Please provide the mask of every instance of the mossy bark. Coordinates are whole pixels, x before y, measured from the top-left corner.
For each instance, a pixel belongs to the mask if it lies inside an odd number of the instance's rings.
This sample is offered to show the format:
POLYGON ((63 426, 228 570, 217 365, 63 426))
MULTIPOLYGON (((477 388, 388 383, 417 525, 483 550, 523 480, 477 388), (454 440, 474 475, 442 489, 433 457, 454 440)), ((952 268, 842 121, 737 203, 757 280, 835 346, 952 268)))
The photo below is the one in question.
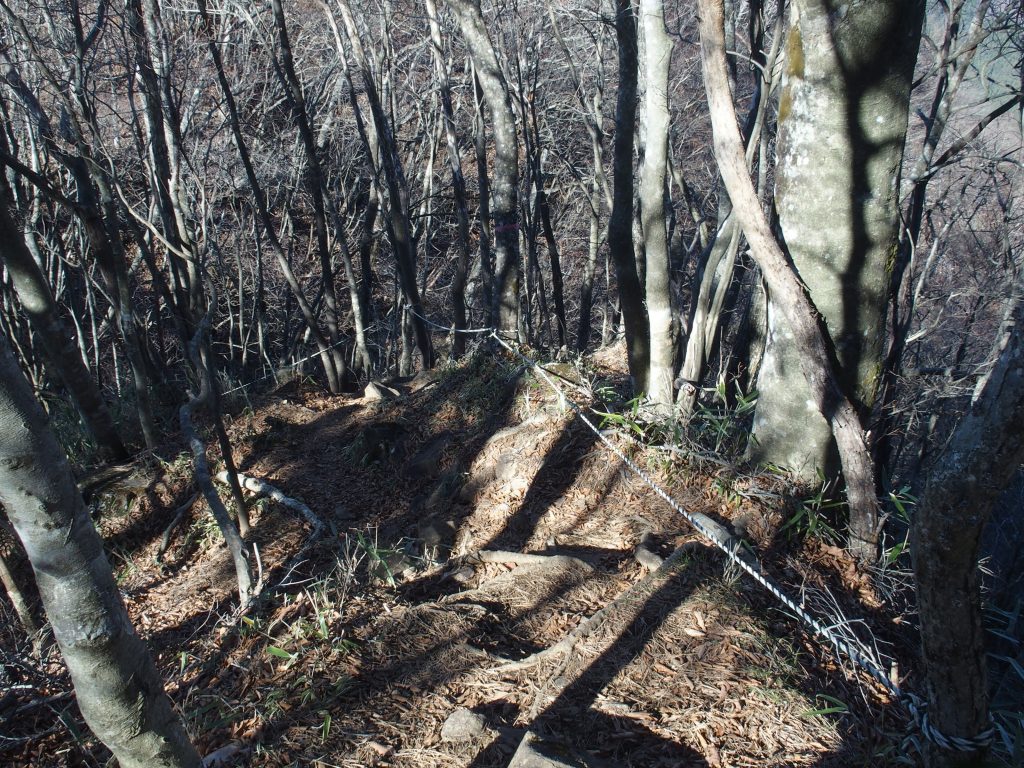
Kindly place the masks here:
MULTIPOLYGON (((824 318, 838 358, 840 382, 863 418, 874 399, 882 353, 889 261, 898 233, 899 172, 907 126, 910 87, 923 17, 923 2, 894 3, 877 0, 847 5, 838 11, 823 0, 797 0, 792 7, 786 50, 786 69, 780 101, 776 202, 785 247, 816 308, 824 318)), ((800 353, 792 331, 776 306, 770 305, 767 349, 758 382, 759 399, 749 457, 788 468, 811 482, 819 469, 830 473, 838 468, 829 422, 818 412, 800 370, 800 353)))

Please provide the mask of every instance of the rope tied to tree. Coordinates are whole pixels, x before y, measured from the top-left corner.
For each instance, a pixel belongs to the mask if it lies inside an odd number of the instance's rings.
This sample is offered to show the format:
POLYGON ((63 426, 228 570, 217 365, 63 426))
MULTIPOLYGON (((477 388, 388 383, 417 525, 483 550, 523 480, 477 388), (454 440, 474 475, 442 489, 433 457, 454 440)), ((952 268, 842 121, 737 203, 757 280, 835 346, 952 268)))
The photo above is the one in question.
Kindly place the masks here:
POLYGON ((442 330, 473 334, 488 334, 501 346, 539 374, 555 393, 616 457, 676 512, 689 522, 697 531, 726 555, 733 565, 745 572, 808 627, 812 630, 812 634, 829 642, 837 654, 843 654, 880 684, 910 715, 915 726, 926 739, 946 750, 969 752, 988 748, 995 740, 996 730, 990 714, 988 727, 974 737, 951 736, 940 731, 929 721, 926 702, 915 694, 901 689, 869 654, 819 621, 785 592, 782 587, 764 573, 758 564, 740 556, 740 541, 734 537, 725 538, 705 524, 678 502, 617 446, 588 418, 582 407, 571 399, 540 364, 505 341, 494 328, 452 329, 437 324, 420 315, 427 324, 442 330))

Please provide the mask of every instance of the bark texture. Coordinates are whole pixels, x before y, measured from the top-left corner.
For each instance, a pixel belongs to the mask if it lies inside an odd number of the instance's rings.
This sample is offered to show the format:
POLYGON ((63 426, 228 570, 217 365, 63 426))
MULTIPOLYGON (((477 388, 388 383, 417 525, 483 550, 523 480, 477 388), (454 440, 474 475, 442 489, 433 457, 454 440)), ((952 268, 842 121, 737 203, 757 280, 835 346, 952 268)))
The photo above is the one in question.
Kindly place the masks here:
POLYGON ((641 212, 644 236, 646 297, 650 340, 649 366, 647 396, 659 415, 668 416, 673 408, 674 355, 673 318, 670 284, 668 235, 665 212, 665 183, 667 163, 669 116, 667 91, 672 50, 672 43, 666 33, 663 0, 640 0, 640 14, 643 21, 646 136, 640 186, 641 212))
POLYGON ((0 498, 34 568, 42 601, 75 686, 78 704, 92 731, 109 747, 123 768, 198 767, 198 757, 163 688, 158 672, 144 644, 133 630, 96 531, 73 478, 69 465, 4 338, 0 340, 0 498))
MULTIPOLYGON (((1024 460, 1024 313, 1019 305, 1003 336, 996 365, 980 385, 969 412, 959 424, 942 458, 937 462, 913 517, 911 535, 930 721, 944 735, 965 738, 975 738, 988 727, 988 698, 978 562, 980 538, 993 506, 1024 460)), ((933 766, 980 765, 984 755, 981 750, 957 753, 940 751, 932 744, 927 763, 933 766)))
POLYGON ((747 169, 742 142, 730 93, 726 57, 722 0, 700 0, 701 55, 714 133, 715 153, 723 179, 753 256, 763 274, 770 293, 799 353, 798 369, 807 385, 809 410, 822 414, 828 419, 841 459, 850 511, 849 544, 854 553, 864 559, 877 555, 878 529, 878 506, 874 481, 874 468, 865 432, 856 409, 843 390, 837 375, 838 364, 824 322, 811 300, 807 289, 779 246, 761 208, 747 169))
MULTIPOLYGON (((786 46, 786 67, 779 107, 775 200, 786 250, 827 326, 839 363, 839 381, 863 418, 876 396, 881 368, 889 274, 897 243, 899 174, 907 126, 911 80, 921 32, 924 2, 896 3, 878 0, 847 5, 840 13, 826 0, 796 0, 792 7, 786 46)), ((799 368, 801 352, 794 333, 771 296, 767 347, 758 382, 759 401, 754 424, 751 458, 785 467, 814 483, 818 468, 831 474, 837 466, 828 419, 819 413, 799 368)))

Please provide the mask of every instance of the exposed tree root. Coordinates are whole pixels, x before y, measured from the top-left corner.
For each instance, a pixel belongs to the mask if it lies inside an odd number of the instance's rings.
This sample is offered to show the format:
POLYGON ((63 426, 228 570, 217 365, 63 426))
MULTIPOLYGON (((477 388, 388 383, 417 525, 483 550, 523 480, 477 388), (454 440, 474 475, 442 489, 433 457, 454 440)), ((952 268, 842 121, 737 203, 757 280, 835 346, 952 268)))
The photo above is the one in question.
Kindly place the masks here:
MULTIPOLYGON (((573 566, 589 572, 594 571, 593 567, 581 559, 566 555, 548 555, 533 553, 524 553, 496 550, 482 550, 466 556, 463 561, 476 564, 484 563, 511 564, 528 567, 529 572, 533 572, 533 567, 551 568, 573 566)), ((498 579, 508 580, 517 578, 517 572, 513 571, 496 577, 475 588, 445 596, 437 602, 444 604, 451 604, 468 601, 477 596, 485 594, 484 586, 492 584, 498 579)), ((504 661, 498 657, 495 657, 498 661, 504 661)))
POLYGON ((588 570, 593 570, 592 566, 577 558, 565 555, 549 555, 533 553, 524 553, 496 550, 482 550, 467 556, 466 561, 473 563, 492 563, 522 565, 538 565, 554 567, 560 565, 578 565, 588 570))
MULTIPOLYGON (((514 672, 532 667, 544 661, 570 652, 583 640, 589 636, 628 603, 645 599, 654 588, 657 581, 667 574, 685 555, 706 548, 701 542, 689 541, 680 546, 655 569, 623 592, 607 605, 582 622, 564 638, 556 644, 522 659, 496 667, 492 671, 498 673, 514 672)), ((552 677, 557 677, 564 669, 566 660, 552 677)))

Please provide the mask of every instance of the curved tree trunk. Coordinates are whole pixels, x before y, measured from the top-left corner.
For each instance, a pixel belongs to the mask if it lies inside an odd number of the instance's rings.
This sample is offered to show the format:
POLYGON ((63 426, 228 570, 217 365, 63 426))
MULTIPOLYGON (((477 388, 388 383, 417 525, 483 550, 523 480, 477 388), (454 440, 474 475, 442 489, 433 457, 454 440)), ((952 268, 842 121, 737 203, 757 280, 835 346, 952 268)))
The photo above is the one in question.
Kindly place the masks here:
POLYGON ((196 768, 200 761, 165 692, 152 658, 131 625, 100 540, 71 473, 69 465, 5 340, 0 336, 0 433, 0 498, 33 566, 43 603, 75 687, 77 702, 88 724, 124 768, 196 768))
MULTIPOLYGON (((703 67, 714 132, 715 154, 736 214, 767 283, 778 312, 783 314, 789 342, 799 353, 795 362, 806 384, 801 419, 808 422, 807 413, 827 415, 841 458, 850 511, 850 547, 859 557, 870 558, 878 554, 878 506, 874 481, 874 468, 865 433, 857 409, 846 394, 837 373, 838 365, 824 321, 818 313, 806 288, 777 243, 764 215, 749 176, 729 86, 723 30, 722 0, 700 0, 700 23, 703 67)), ((762 411, 755 418, 755 431, 766 417, 762 411)))

